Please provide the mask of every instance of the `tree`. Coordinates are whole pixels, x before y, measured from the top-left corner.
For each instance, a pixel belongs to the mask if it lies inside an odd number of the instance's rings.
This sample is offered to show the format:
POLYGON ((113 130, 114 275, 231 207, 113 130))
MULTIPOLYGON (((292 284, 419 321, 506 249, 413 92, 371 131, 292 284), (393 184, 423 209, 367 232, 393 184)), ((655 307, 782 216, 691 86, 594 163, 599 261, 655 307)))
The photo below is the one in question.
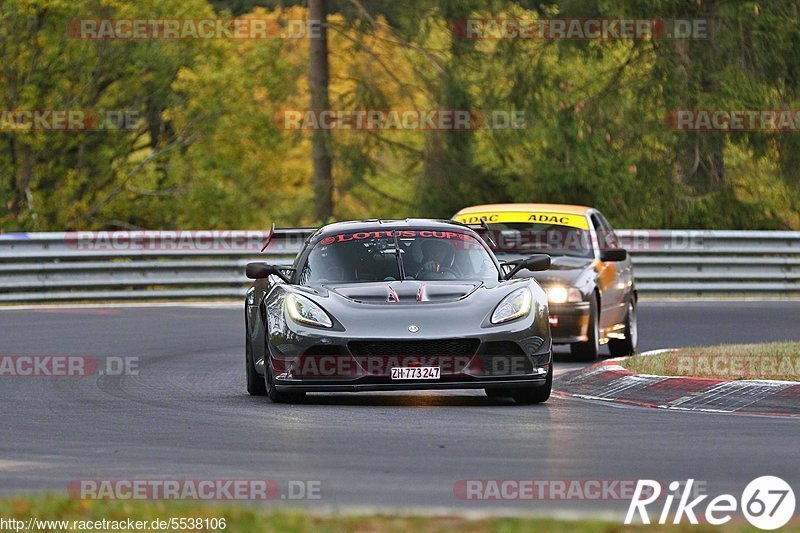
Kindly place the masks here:
MULTIPOLYGON (((309 88, 312 113, 318 113, 330 109, 329 88, 329 74, 326 0, 309 0, 309 17, 311 30, 309 34, 309 88)), ((315 219, 323 223, 329 221, 333 215, 333 192, 332 161, 330 149, 331 131, 317 127, 312 134, 313 179, 315 219)))

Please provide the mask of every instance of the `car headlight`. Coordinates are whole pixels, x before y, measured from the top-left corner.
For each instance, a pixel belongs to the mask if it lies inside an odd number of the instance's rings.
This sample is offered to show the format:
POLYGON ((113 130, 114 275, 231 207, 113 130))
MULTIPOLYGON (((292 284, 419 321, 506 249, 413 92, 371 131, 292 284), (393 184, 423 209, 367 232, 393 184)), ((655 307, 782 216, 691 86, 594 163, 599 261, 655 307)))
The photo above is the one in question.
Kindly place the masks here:
POLYGON ((497 324, 506 322, 526 316, 530 313, 532 300, 532 295, 530 291, 527 287, 523 287, 512 292, 502 299, 495 309, 490 320, 493 324, 497 324))
POLYGON ((293 294, 288 294, 285 299, 285 304, 287 312, 292 319, 300 323, 316 326, 329 328, 333 325, 331 319, 324 310, 315 303, 309 299, 299 295, 293 294))
POLYGON ((554 304, 573 303, 582 301, 582 296, 579 290, 574 287, 553 286, 546 289, 549 302, 554 304))

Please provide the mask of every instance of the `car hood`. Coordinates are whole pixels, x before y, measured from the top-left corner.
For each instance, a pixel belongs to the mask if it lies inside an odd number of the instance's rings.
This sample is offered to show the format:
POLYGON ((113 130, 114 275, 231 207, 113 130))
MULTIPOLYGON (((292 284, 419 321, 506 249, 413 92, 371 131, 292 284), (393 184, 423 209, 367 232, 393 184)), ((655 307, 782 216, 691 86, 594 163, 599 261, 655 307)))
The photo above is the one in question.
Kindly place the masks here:
POLYGON ((324 291, 329 292, 353 302, 360 303, 393 305, 402 304, 417 304, 427 302, 452 302, 464 299, 470 295, 483 285, 481 282, 452 282, 403 280, 405 281, 366 282, 347 284, 325 284, 320 287, 320 294, 324 291))

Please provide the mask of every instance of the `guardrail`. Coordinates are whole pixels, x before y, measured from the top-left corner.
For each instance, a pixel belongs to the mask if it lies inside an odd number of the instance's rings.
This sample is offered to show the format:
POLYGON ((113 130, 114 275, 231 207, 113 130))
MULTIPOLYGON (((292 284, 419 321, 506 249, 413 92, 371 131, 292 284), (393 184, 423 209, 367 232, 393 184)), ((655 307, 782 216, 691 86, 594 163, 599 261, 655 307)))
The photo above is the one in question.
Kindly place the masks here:
MULTIPOLYGON (((249 284, 244 275, 245 264, 254 259, 288 264, 314 229, 288 229, 277 231, 266 253, 259 252, 267 232, 250 231, 33 233, 0 234, 0 302, 37 302, 46 301, 240 298, 249 284)), ((623 246, 631 251, 639 290, 641 295, 766 295, 781 296, 800 295, 800 232, 672 230, 622 230, 617 232, 623 246)))

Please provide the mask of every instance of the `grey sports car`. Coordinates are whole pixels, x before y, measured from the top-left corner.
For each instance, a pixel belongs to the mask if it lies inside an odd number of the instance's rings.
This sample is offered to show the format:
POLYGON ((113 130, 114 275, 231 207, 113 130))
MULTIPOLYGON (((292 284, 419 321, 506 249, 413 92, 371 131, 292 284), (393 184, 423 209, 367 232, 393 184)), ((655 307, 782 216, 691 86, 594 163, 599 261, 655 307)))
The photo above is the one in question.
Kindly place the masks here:
POLYGON ((509 396, 519 403, 538 403, 548 400, 552 383, 552 351, 546 294, 532 277, 513 278, 520 270, 547 270, 551 259, 543 253, 502 265, 475 231, 457 222, 420 219, 339 222, 322 227, 309 237, 290 268, 256 262, 246 265, 247 277, 256 280, 247 293, 245 309, 247 390, 251 395, 266 395, 274 402, 301 401, 307 392, 337 392, 483 388, 489 396, 509 396))

